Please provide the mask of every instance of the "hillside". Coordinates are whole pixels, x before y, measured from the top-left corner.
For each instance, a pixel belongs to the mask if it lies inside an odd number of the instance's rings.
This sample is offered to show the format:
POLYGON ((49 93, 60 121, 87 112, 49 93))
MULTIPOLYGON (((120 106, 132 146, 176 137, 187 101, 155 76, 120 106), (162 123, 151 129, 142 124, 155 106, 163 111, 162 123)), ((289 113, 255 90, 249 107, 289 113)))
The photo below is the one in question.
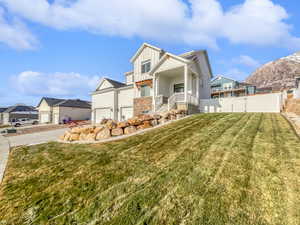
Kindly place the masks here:
POLYGON ((260 224, 268 225, 281 224, 293 225, 300 224, 300 146, 299 139, 291 128, 290 124, 279 114, 241 114, 199 114, 173 123, 161 128, 155 129, 144 134, 108 143, 87 145, 52 143, 14 149, 11 153, 5 178, 0 188, 0 224, 26 225, 30 224, 67 225, 72 224, 135 225, 214 225, 237 224, 241 225, 260 224))
POLYGON ((253 84, 257 86, 257 88, 273 88, 273 90, 280 90, 286 88, 291 88, 295 86, 295 79, 294 81, 295 76, 300 75, 300 51, 294 54, 268 63, 259 68, 251 75, 246 79, 246 82, 253 84))

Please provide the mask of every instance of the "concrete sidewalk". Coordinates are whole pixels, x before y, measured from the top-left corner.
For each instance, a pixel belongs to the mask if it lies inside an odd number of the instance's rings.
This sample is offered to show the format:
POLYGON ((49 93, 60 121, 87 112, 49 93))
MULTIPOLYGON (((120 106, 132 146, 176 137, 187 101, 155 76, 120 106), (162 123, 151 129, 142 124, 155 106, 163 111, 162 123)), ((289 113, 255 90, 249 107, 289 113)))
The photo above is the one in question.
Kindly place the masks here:
POLYGON ((10 146, 8 140, 1 135, 0 136, 0 185, 3 179, 6 166, 8 159, 10 148, 10 146))

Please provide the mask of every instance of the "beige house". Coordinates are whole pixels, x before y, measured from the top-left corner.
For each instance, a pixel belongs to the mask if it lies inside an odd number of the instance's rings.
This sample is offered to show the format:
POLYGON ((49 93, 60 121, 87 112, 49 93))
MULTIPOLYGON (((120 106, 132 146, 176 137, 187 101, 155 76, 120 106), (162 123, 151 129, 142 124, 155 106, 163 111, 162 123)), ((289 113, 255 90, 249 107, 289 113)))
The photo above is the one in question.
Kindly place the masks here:
POLYGON ((65 120, 90 120, 91 116, 91 106, 90 102, 85 101, 78 99, 63 99, 49 98, 43 97, 37 107, 39 112, 39 123, 43 124, 48 123, 59 124, 63 122, 65 120))
POLYGON ((92 121, 98 123, 103 118, 111 118, 120 121, 136 115, 149 113, 166 111, 175 108, 180 108, 187 109, 190 113, 199 112, 199 100, 210 98, 210 81, 212 77, 212 73, 207 53, 205 50, 193 51, 178 55, 171 54, 157 47, 144 43, 130 60, 133 66, 133 71, 125 73, 126 84, 106 78, 102 79, 96 89, 92 94, 92 121))

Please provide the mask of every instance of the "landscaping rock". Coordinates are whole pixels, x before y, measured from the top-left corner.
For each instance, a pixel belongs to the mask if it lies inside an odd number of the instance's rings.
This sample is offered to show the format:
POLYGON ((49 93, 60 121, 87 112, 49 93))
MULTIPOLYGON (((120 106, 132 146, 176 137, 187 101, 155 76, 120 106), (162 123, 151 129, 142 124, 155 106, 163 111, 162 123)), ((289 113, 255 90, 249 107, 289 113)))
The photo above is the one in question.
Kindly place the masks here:
POLYGON ((106 118, 102 119, 100 123, 101 125, 105 125, 108 121, 108 119, 104 119, 106 118))
POLYGON ((87 134, 83 133, 81 133, 79 137, 79 141, 85 141, 87 138, 87 134))
POLYGON ((157 114, 153 114, 155 115, 152 115, 152 118, 155 120, 157 120, 161 119, 161 115, 157 114))
POLYGON ((93 133, 97 135, 97 134, 106 127, 103 126, 98 126, 100 127, 96 127, 93 132, 93 133))
POLYGON ((138 118, 142 121, 148 121, 153 119, 153 117, 151 115, 147 114, 143 115, 140 115, 138 118))
POLYGON ((180 119, 186 116, 183 114, 177 114, 176 117, 176 119, 180 119))
POLYGON ((126 127, 124 130, 124 134, 131 134, 136 132, 137 130, 135 126, 128 126, 130 127, 126 127))
POLYGON ((176 120, 176 114, 171 114, 170 117, 171 120, 176 120))
POLYGON ((153 125, 153 127, 158 125, 158 121, 159 120, 155 119, 150 121, 151 125, 152 127, 153 125))
POLYGON ((112 120, 108 120, 106 124, 105 125, 108 129, 112 129, 117 128, 117 123, 116 122, 112 120))
POLYGON ((137 126, 137 128, 138 130, 150 128, 152 127, 150 121, 144 121, 142 125, 137 126))
POLYGON ((121 128, 115 128, 114 130, 113 128, 111 132, 112 136, 119 136, 123 135, 123 129, 121 128))
POLYGON ((142 124, 142 121, 137 117, 133 117, 135 118, 132 118, 127 121, 129 124, 129 125, 133 126, 137 126, 142 124))
POLYGON ((78 141, 80 136, 78 133, 72 133, 70 137, 70 141, 78 141))
POLYGON ((86 136, 86 140, 89 141, 95 141, 96 139, 96 134, 92 133, 90 133, 86 136))
POLYGON ((122 121, 124 122, 119 122, 117 125, 118 128, 124 128, 129 126, 129 123, 126 121, 122 121))
POLYGON ((110 129, 106 128, 105 128, 99 132, 96 137, 97 140, 101 140, 106 139, 111 137, 111 133, 110 129))
POLYGON ((79 127, 74 127, 76 128, 72 128, 71 131, 72 134, 80 134, 81 132, 81 128, 79 127))
POLYGON ((67 131, 65 134, 64 139, 64 141, 69 141, 71 136, 71 133, 67 131))
POLYGON ((158 124, 163 124, 169 121, 167 118, 161 118, 158 122, 160 123, 158 124))

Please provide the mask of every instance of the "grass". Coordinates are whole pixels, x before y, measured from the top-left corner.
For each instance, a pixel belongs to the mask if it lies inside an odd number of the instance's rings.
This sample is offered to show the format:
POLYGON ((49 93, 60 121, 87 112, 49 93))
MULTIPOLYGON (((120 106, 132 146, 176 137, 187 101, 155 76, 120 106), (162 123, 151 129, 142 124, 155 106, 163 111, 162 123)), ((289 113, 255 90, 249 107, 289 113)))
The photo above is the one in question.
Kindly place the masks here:
POLYGON ((122 140, 104 144, 84 145, 72 145, 53 143, 15 149, 11 154, 5 178, 0 190, 0 224, 88 224, 115 224, 124 225, 135 224, 148 225, 191 224, 230 225, 259 224, 300 225, 300 140, 287 121, 279 114, 204 114, 191 117, 141 135, 122 140))

